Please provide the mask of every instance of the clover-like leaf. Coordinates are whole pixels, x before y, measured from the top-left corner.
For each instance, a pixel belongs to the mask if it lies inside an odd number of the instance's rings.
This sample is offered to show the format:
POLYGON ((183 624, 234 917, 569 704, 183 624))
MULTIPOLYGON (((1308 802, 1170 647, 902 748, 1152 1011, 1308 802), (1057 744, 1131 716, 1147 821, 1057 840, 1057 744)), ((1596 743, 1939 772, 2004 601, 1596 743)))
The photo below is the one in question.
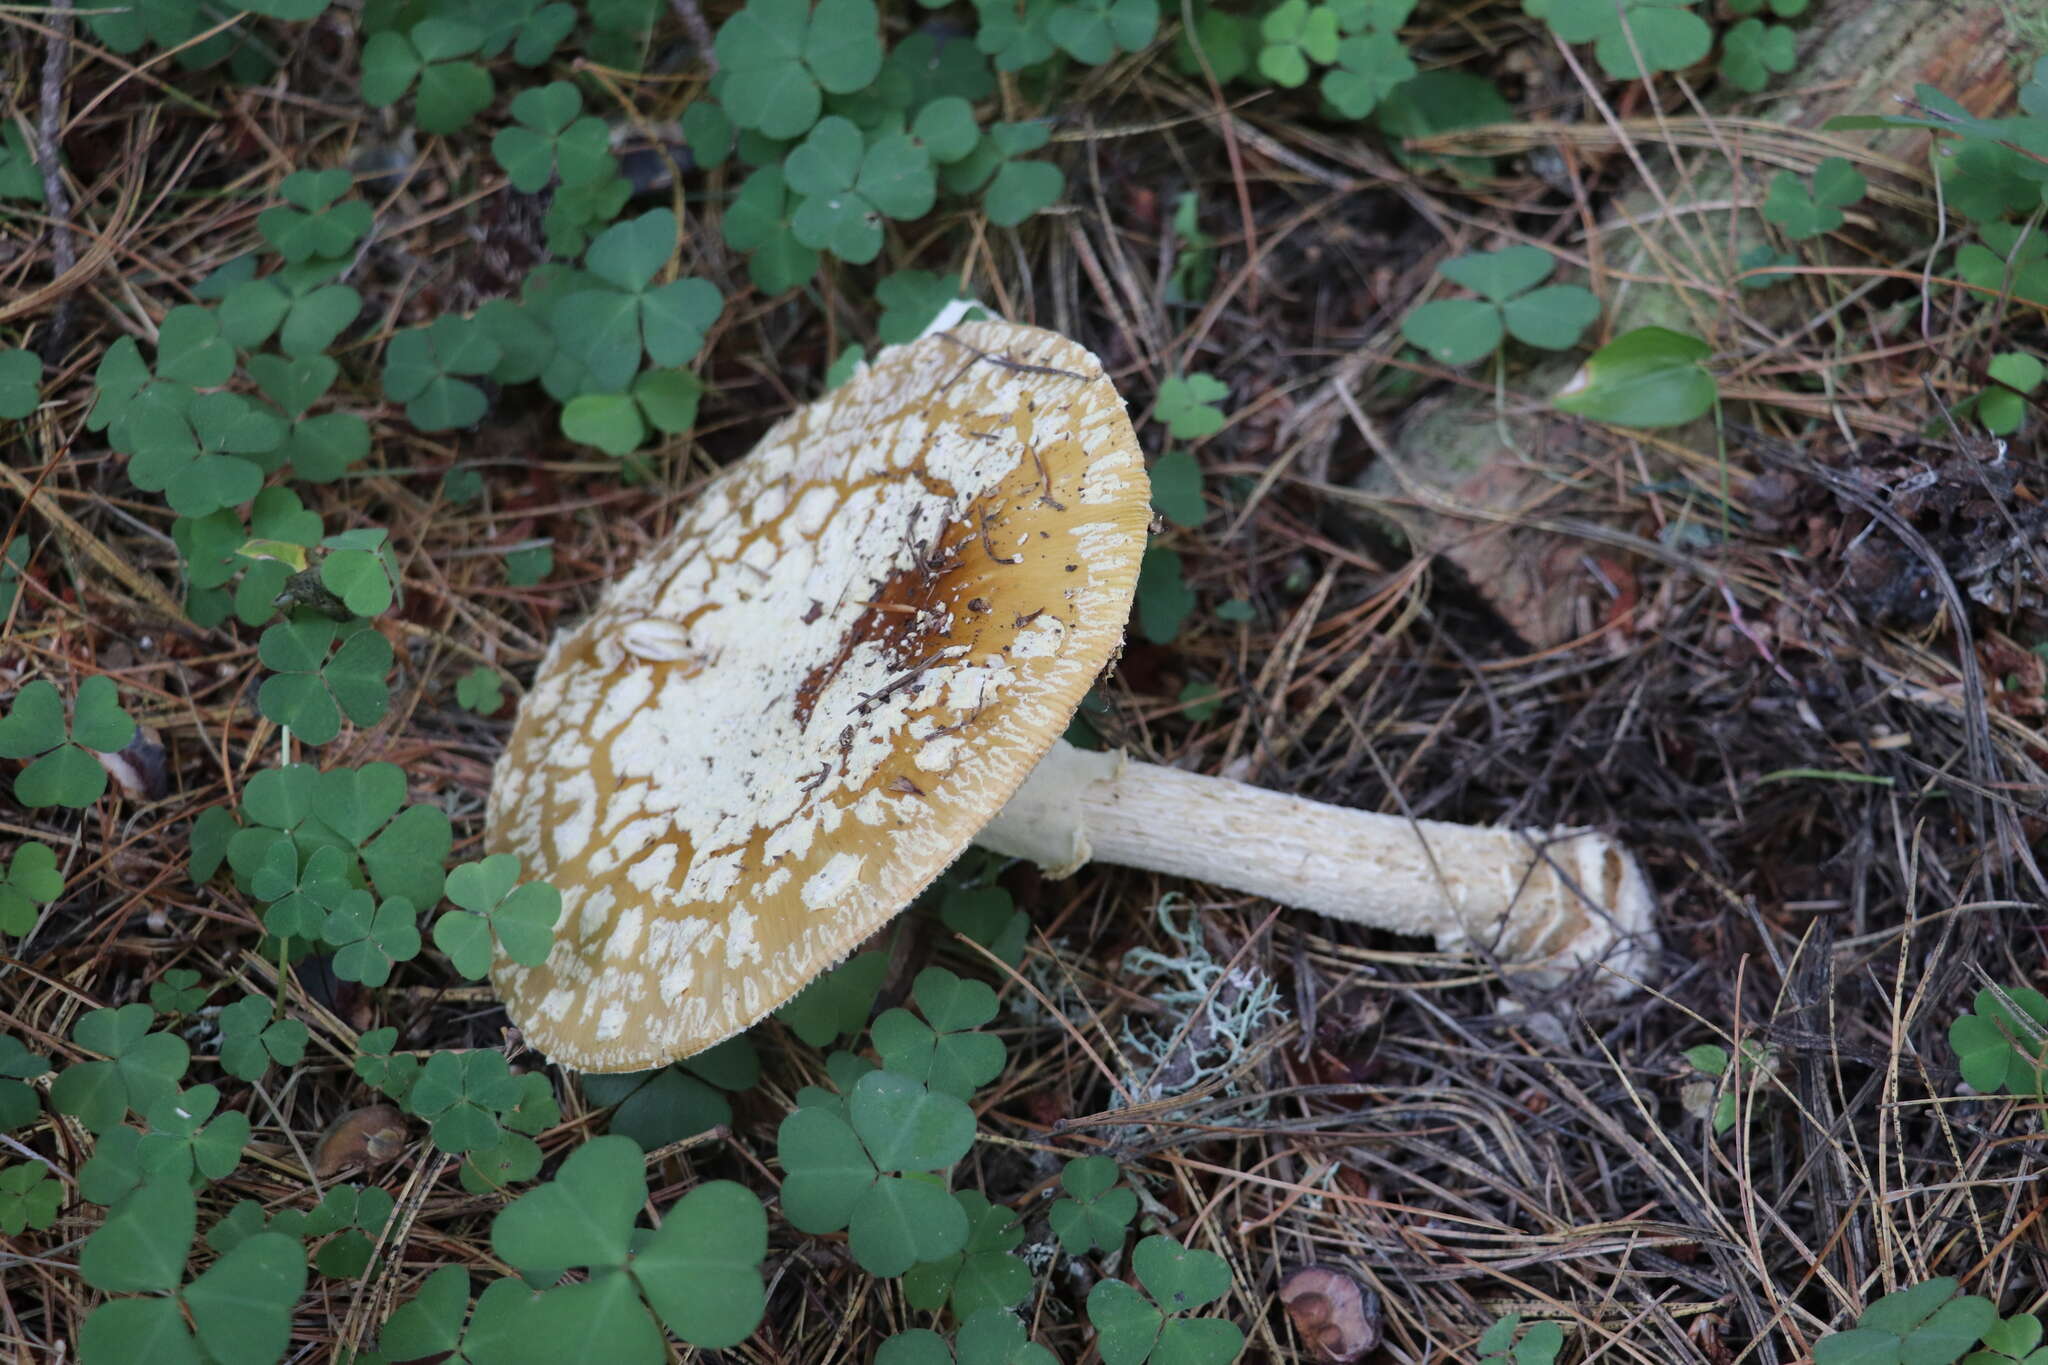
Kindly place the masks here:
POLYGON ((50 1090, 52 1107, 75 1118, 90 1131, 99 1135, 115 1127, 130 1109, 140 1113, 172 1093, 189 1064, 190 1050, 184 1040, 170 1034, 148 1032, 155 1015, 147 1004, 136 1003, 118 1008, 88 1011, 72 1029, 72 1039, 88 1051, 98 1053, 105 1059, 72 1064, 59 1073, 50 1090))
POLYGON ((34 927, 38 914, 36 906, 53 902, 63 893, 63 875, 58 871, 55 851, 46 845, 32 842, 19 845, 7 865, 5 878, 0 880, 0 933, 19 936, 27 933, 34 927))
POLYGON ((820 0, 814 9, 806 0, 750 0, 721 26, 714 43, 721 75, 720 102, 735 125, 781 140, 802 136, 818 119, 825 93, 846 94, 866 88, 881 69, 884 54, 874 0, 820 0))
POLYGON ((1058 1365, 1058 1358, 1050 1349, 1029 1341, 1024 1326, 1015 1313, 1000 1308, 986 1307, 965 1316, 957 1336, 959 1365, 1058 1365))
POLYGON ((1046 32, 1053 42, 1075 59, 1089 65, 1100 65, 1112 59, 1118 51, 1137 52, 1150 44, 1156 34, 1160 12, 1157 0, 1072 0, 1055 8, 1046 22, 1046 32))
POLYGON ((202 1085, 159 1100, 147 1110, 148 1131, 137 1144, 135 1158, 146 1180, 163 1177, 191 1182, 222 1179, 236 1168, 252 1131, 247 1115, 234 1110, 214 1117, 220 1095, 214 1086, 202 1085))
POLYGON ((274 672, 259 689, 258 706, 264 715, 279 725, 288 726, 304 742, 317 745, 330 742, 339 735, 344 714, 357 725, 369 725, 384 715, 390 698, 384 681, 396 658, 389 642, 375 630, 365 628, 348 631, 330 657, 329 652, 341 631, 336 622, 321 618, 303 618, 271 626, 258 641, 259 659, 274 672))
POLYGON ((352 178, 348 170, 336 168, 323 171, 299 171, 287 177, 280 187, 280 196, 287 202, 265 210, 257 219, 257 230, 286 261, 295 263, 312 258, 336 258, 348 255, 372 225, 372 210, 362 199, 336 203, 351 187, 352 178))
POLYGON ((2017 1313, 2002 1319, 1983 1332, 1982 1342, 1985 1348, 1997 1355, 1988 1359, 1975 1355, 1965 1358, 1965 1365, 2006 1365, 1998 1357, 2004 1357, 2030 1365, 2043 1365, 2037 1356, 2029 1361, 2042 1341, 2044 1329, 2040 1319, 2031 1313, 2017 1313))
MULTIPOLYGON (((546 960, 561 907, 561 894, 547 882, 518 883, 519 859, 513 854, 493 854, 480 861, 461 864, 447 875, 446 896, 485 929, 483 971, 488 969, 489 940, 494 936, 507 957, 525 965, 537 966, 546 960)), ((454 917, 453 912, 436 925, 436 942, 440 945, 442 924, 454 917)), ((471 973, 459 962, 466 975, 482 976, 482 970, 471 973)))
POLYGON ((459 911, 444 912, 434 925, 433 938, 436 947, 447 956, 457 972, 470 980, 479 980, 488 973, 492 955, 491 933, 488 923, 480 917, 459 911))
POLYGON ((644 371, 636 377, 627 394, 582 394, 570 400, 563 408, 561 419, 562 434, 621 458, 641 446, 652 429, 672 434, 687 431, 693 426, 704 387, 692 372, 685 369, 644 371))
POLYGON ((1004 159, 983 194, 983 209, 991 223, 999 227, 1013 227, 1057 201, 1065 188, 1064 174, 1048 161, 1004 159))
MULTIPOLYGON (((398 1306, 384 1324, 377 1344, 388 1359, 410 1360, 452 1352, 464 1346, 464 1320, 470 1306, 468 1269, 448 1264, 428 1274, 415 1297, 398 1306)), ((477 1318, 486 1319, 492 1311, 484 1301, 503 1298, 502 1286, 517 1298, 530 1298, 530 1292, 515 1278, 496 1280, 477 1303, 477 1318)))
POLYGON ((1493 252, 1475 253, 1442 263, 1440 273, 1480 295, 1478 299, 1442 299, 1423 304, 1402 320, 1403 337, 1443 364, 1466 365, 1493 353, 1505 334, 1548 350, 1572 347, 1600 312, 1597 298, 1582 287, 1571 285, 1538 287, 1556 265, 1552 254, 1538 247, 1516 246, 1493 252))
POLYGON ((524 1270, 558 1271, 568 1267, 621 1267, 627 1260, 634 1220, 647 1195, 643 1156, 637 1144, 621 1136, 591 1138, 571 1152, 552 1180, 521 1196, 497 1214, 491 1232, 493 1250, 507 1263, 524 1270))
POLYGON ((294 1238, 267 1231, 244 1239, 192 1282, 181 1295, 193 1318, 196 1336, 209 1355, 219 1361, 280 1359, 290 1343, 293 1307, 306 1288, 305 1248, 294 1238))
POLYGON ((959 296, 961 281, 957 275, 938 275, 918 269, 894 272, 877 283, 873 294, 883 310, 877 322, 877 333, 885 345, 902 344, 916 339, 946 305, 959 296))
POLYGON ((196 1205, 190 1185, 182 1179, 166 1179, 147 1182, 113 1206, 104 1222, 87 1238, 79 1253, 78 1272, 88 1285, 108 1293, 168 1292, 178 1287, 196 1228, 196 1205))
POLYGON ((767 1248, 767 1223, 759 1198, 744 1186, 730 1181, 713 1181, 697 1187, 665 1212, 660 1229, 636 1252, 630 1265, 633 1278, 650 1307, 673 1334, 695 1347, 712 1350, 734 1346, 752 1334, 764 1314, 765 1294, 760 1267, 767 1248))
POLYGON ((873 1022, 874 1042, 887 1070, 963 1099, 1000 1073, 1005 1056, 1001 1042, 992 1035, 970 1031, 995 1016, 995 992, 984 983, 964 980, 940 967, 922 971, 915 984, 916 997, 930 1024, 901 1009, 887 1011, 873 1022))
POLYGON ((993 124, 969 155, 940 169, 940 182, 948 192, 958 194, 983 193, 983 210, 996 226, 1013 227, 1056 200, 1064 188, 1064 175, 1050 162, 1022 160, 1027 153, 1041 149, 1050 141, 1050 126, 1044 121, 993 124))
POLYGON ((384 528, 361 528, 326 537, 321 543, 327 552, 320 562, 320 583, 357 617, 373 617, 389 609, 396 599, 401 573, 395 553, 384 528))
POLYGON ((224 385, 234 372, 234 347, 222 334, 219 317, 213 310, 197 305, 182 305, 169 310, 159 328, 155 372, 158 378, 202 388, 224 385))
POLYGON ((842 1036, 858 1032, 866 1024, 888 966, 887 953, 872 950, 855 955, 809 983, 775 1014, 811 1047, 826 1047, 842 1036))
POLYGON ((917 1263, 937 1260, 952 1255, 964 1245, 969 1229, 961 1209, 942 1186, 920 1178, 883 1175, 866 1188, 851 1212, 848 1225, 848 1248, 856 1261, 872 1274, 888 1277, 901 1275, 917 1263))
POLYGON ((582 97, 574 83, 562 81, 524 91, 511 102, 510 112, 516 124, 497 133, 492 142, 492 154, 516 188, 526 193, 540 192, 557 174, 565 185, 587 184, 611 174, 613 166, 608 132, 602 120, 582 113, 582 97))
POLYGON ((497 712, 503 705, 503 676, 496 669, 480 665, 469 670, 457 683, 455 694, 458 705, 481 716, 488 716, 497 712))
POLYGON ((1724 80, 1739 89, 1753 93, 1763 91, 1772 74, 1783 74, 1793 70, 1797 62, 1796 38, 1792 28, 1777 24, 1766 25, 1760 18, 1746 18, 1729 27, 1723 34, 1720 72, 1724 80))
POLYGON ((1056 1201, 1046 1213, 1053 1232, 1069 1255, 1081 1255, 1093 1249, 1109 1252, 1121 1248, 1125 1229, 1137 1213, 1138 1201, 1132 1190, 1115 1186, 1121 1171, 1112 1157, 1096 1156, 1069 1161, 1062 1172, 1061 1183, 1069 1196, 1056 1201))
POLYGON ((1933 150, 1947 208, 1979 224, 1994 224, 2009 214, 2024 212, 2040 202, 2041 184, 2028 173, 2038 165, 2014 148, 1973 138, 1937 144, 1933 150))
POLYGON ((500 1116, 518 1106, 525 1094, 521 1078, 511 1075, 503 1054, 487 1049, 476 1049, 458 1053, 443 1051, 432 1054, 412 1082, 406 1101, 412 1112, 430 1120, 432 1143, 443 1152, 460 1153, 486 1148, 498 1141, 502 1131, 500 1116))
POLYGON ((801 196, 791 220, 791 231, 800 244, 829 251, 841 259, 858 265, 873 260, 882 248, 884 219, 911 220, 929 213, 935 199, 936 185, 930 152, 906 134, 886 133, 869 142, 850 120, 834 115, 821 120, 783 163, 788 187, 801 196))
POLYGON ((202 985, 199 971, 185 968, 173 968, 165 971, 162 977, 150 986, 149 1003, 156 1012, 167 1016, 188 1015, 197 1011, 211 993, 212 987, 202 985))
POLYGON ((1763 209, 1764 217, 1781 228, 1795 242, 1837 230, 1845 220, 1844 208, 1860 200, 1867 191, 1867 182, 1847 159, 1833 156, 1822 161, 1816 169, 1809 188, 1793 173, 1783 170, 1773 177, 1763 209))
POLYGON ((174 511, 185 517, 202 517, 249 500, 260 489, 264 471, 283 444, 290 429, 281 416, 266 405, 237 394, 222 392, 196 394, 186 385, 157 381, 141 393, 111 433, 115 446, 130 453, 129 477, 139 489, 162 493, 174 511))
POLYGON ((1999 993, 1987 988, 1976 993, 1973 1013, 1962 1014, 1949 1026, 1949 1041, 1957 1056, 1964 1080, 1977 1092, 1991 1094, 2004 1090, 2030 1097, 2048 1093, 2048 997, 2031 988, 2009 988, 1999 993))
POLYGON ((358 1054, 353 1063, 355 1074, 366 1083, 393 1100, 405 1103, 423 1067, 415 1056, 394 1051, 398 1031, 392 1026, 363 1033, 357 1043, 358 1054))
POLYGON ((548 249, 558 256, 574 256, 586 248, 590 236, 617 217, 632 196, 632 184, 620 174, 608 173, 583 183, 559 185, 556 189, 543 220, 543 229, 548 249))
POLYGON ((1419 70, 1407 50, 1393 33, 1371 32, 1346 36, 1337 46, 1334 66, 1324 74, 1319 88, 1333 107, 1350 118, 1362 119, 1374 112, 1387 97, 1416 76, 1419 70))
POLYGON ((1198 439, 1222 431, 1226 418, 1216 404, 1230 396, 1228 386, 1210 374, 1197 372, 1183 376, 1171 376, 1161 382, 1155 412, 1155 419, 1166 423, 1172 436, 1182 440, 1198 439))
POLYGON ((972 1145, 974 1130, 973 1112, 957 1097, 931 1091, 912 1079, 882 1071, 863 1076, 849 1097, 847 1117, 881 1171, 928 1171, 943 1168, 962 1158, 972 1145))
POLYGON ((980 129, 974 118, 971 101, 959 96, 942 96, 930 100, 917 111, 909 129, 911 137, 925 148, 932 162, 939 164, 954 162, 970 154, 979 143, 980 129))
POLYGON ((921 1263, 905 1273, 903 1284, 906 1301, 921 1310, 936 1311, 950 1304, 955 1316, 964 1322, 985 1308, 1009 1308, 1030 1295, 1034 1277, 1025 1263, 1009 1253, 1023 1241, 1024 1231, 1021 1222, 1011 1210, 992 1203, 976 1190, 955 1191, 953 1197, 966 1218, 970 1230, 962 1250, 940 1259, 921 1263))
POLYGON ((277 840, 269 846, 262 864, 250 878, 251 892, 258 898, 269 903, 264 915, 265 930, 278 937, 319 938, 327 917, 349 892, 350 862, 342 851, 331 846, 317 849, 301 865, 296 849, 290 840, 277 840))
POLYGON ((531 1139, 521 1134, 503 1130, 494 1144, 465 1153, 459 1177, 464 1189, 479 1195, 493 1194, 533 1179, 541 1169, 544 1159, 539 1146, 531 1139))
POLYGON ((784 1216, 799 1230, 814 1233, 834 1232, 846 1226, 860 1200, 877 1178, 878 1170, 857 1135, 843 1117, 818 1108, 801 1107, 786 1115, 777 1131, 777 1146, 785 1173, 781 1192, 784 1216))
POLYGON ((0 758, 35 760, 15 778, 14 794, 25 806, 40 807, 55 805, 83 808, 98 800, 108 786, 107 772, 88 750, 114 754, 129 745, 136 732, 135 722, 119 704, 117 685, 106 675, 92 675, 79 684, 71 717, 67 725, 61 696, 53 684, 38 678, 20 689, 0 726, 0 758))
POLYGON ((1958 249, 1954 264, 1956 274, 1989 298, 2011 297, 2039 304, 2048 304, 2048 237, 2038 232, 2024 232, 2017 223, 1985 223, 1979 229, 1980 242, 1967 243, 1958 249))
POLYGON ((1087 1298, 1087 1315, 1097 1334, 1096 1347, 1105 1365, 1139 1365, 1151 1355, 1163 1323, 1163 1314, 1137 1290, 1121 1280, 1102 1280, 1091 1289, 1087 1298))
POLYGON ((0 200, 15 199, 41 205, 45 199, 45 191, 36 159, 21 128, 12 117, 0 122, 0 200))
POLYGON ((2048 369, 2037 356, 2025 352, 2004 352, 1992 357, 1986 366, 1988 376, 1997 383, 1978 394, 1975 412, 1978 418, 1993 435, 2008 435, 2017 430, 2025 419, 2028 406, 2024 396, 2032 393, 2048 378, 2048 369))
POLYGON ((1188 1312, 1204 1307, 1229 1291, 1231 1279, 1228 1263, 1213 1253, 1183 1246, 1168 1237, 1154 1236, 1141 1240, 1133 1253, 1132 1266, 1142 1284, 1163 1309, 1169 1312, 1188 1312))
POLYGON ((0 349, 0 419, 19 420, 29 417, 39 404, 42 361, 36 353, 21 349, 0 349))
POLYGON ((49 1168, 38 1162, 31 1161, 0 1168, 0 1233, 13 1238, 26 1230, 45 1230, 52 1226, 65 1197, 64 1187, 49 1175, 49 1168))
POLYGON ((749 279, 766 294, 777 294, 800 285, 815 274, 820 258, 817 250, 800 242, 789 225, 798 200, 789 190, 780 164, 762 167, 749 176, 727 208, 721 224, 726 245, 748 254, 749 279))
POLYGON ((80 1197, 90 1202, 110 1207, 143 1184, 143 1173, 135 1156, 143 1135, 139 1129, 123 1124, 99 1135, 92 1155, 78 1171, 77 1187, 80 1197))
POLYGON ((336 950, 333 961, 336 977, 374 987, 386 985, 395 964, 416 957, 422 945, 412 902, 394 897, 377 904, 370 892, 357 890, 348 892, 328 915, 321 933, 336 950))
POLYGON ((1157 645, 1171 643, 1178 635, 1195 605, 1194 593, 1186 584, 1179 552, 1154 545, 1145 551, 1141 560, 1136 609, 1141 634, 1157 645))
MULTIPOLYGON (((489 374, 494 381, 505 384, 522 383, 540 377, 555 356, 556 341, 538 309, 503 298, 489 300, 476 313, 472 322, 500 346, 501 357, 489 374)), ((455 472, 475 476, 476 470, 455 472)))
POLYGON ((404 771, 392 763, 373 763, 357 768, 333 768, 321 773, 304 764, 264 771, 253 778, 243 803, 257 819, 282 829, 298 829, 311 816, 353 847, 361 847, 402 810, 407 788, 404 771), (268 813, 254 808, 259 800, 272 808, 268 813))
POLYGON ((1530 246, 1513 246, 1499 251, 1475 253, 1445 261, 1439 268, 1440 273, 1493 303, 1502 303, 1533 288, 1549 276, 1555 266, 1555 256, 1542 248, 1530 246))
POLYGON ((1257 59, 1259 72, 1276 85, 1292 88, 1305 84, 1313 65, 1327 65, 1336 60, 1339 34, 1336 10, 1325 4, 1310 5, 1309 0, 1284 0, 1266 14, 1261 23, 1262 46, 1257 59))
POLYGON ((609 1131, 629 1137, 650 1151, 732 1121, 732 1109, 721 1090, 749 1088, 759 1077, 759 1060, 743 1035, 671 1066, 642 1072, 605 1075, 592 1074, 582 1077, 583 1092, 592 1104, 616 1106, 609 1122, 609 1131))
POLYGON ((372 34, 361 53, 363 101, 375 109, 391 105, 417 85, 414 120, 423 132, 446 134, 456 131, 490 104, 495 91, 488 69, 466 58, 483 47, 484 33, 476 25, 457 19, 427 18, 403 34, 391 29, 372 34))
POLYGON ((1029 926, 1028 917, 1018 910, 1011 895, 1000 886, 950 888, 941 901, 940 917, 946 927, 989 949, 999 959, 1012 966, 1021 963, 1029 926))
POLYGON ((551 545, 539 545, 508 552, 505 556, 505 569, 508 583, 513 586, 530 586, 546 579, 553 570, 553 553, 551 545))
POLYGON ((392 399, 406 404, 407 419, 421 431, 447 430, 473 425, 485 414, 488 404, 482 391, 459 376, 487 375, 502 359, 502 349, 492 335, 473 320, 444 314, 426 327, 399 333, 387 349, 383 373, 384 392, 392 399))
POLYGON ((1105 1365, 1138 1365, 1149 1358, 1161 1365, 1227 1365, 1243 1347, 1243 1333, 1236 1325, 1220 1319, 1190 1319, 1180 1315, 1201 1308, 1229 1291, 1231 1279, 1227 1262, 1212 1253, 1185 1247, 1167 1236, 1151 1236, 1139 1242, 1131 1263, 1150 1300, 1121 1281, 1101 1281, 1088 1296, 1088 1316, 1098 1331, 1097 1345, 1105 1365))
MULTIPOLYGON (((329 392, 339 374, 339 364, 318 352, 326 346, 316 332, 299 336, 302 349, 289 357, 264 354, 250 357, 247 367, 261 390, 286 412, 292 424, 278 453, 290 463, 297 478, 314 483, 331 482, 341 477, 351 465, 367 457, 370 445, 369 425, 356 414, 331 412, 307 417, 307 410, 329 392)), ((295 313, 285 324, 288 350, 293 337, 295 313)), ((309 544, 318 539, 318 533, 299 544, 309 544)))
POLYGON ((1712 28, 1691 8, 1698 0, 1524 0, 1524 10, 1545 20, 1558 37, 1570 43, 1594 42, 1596 58, 1608 76, 1621 80, 1634 80, 1644 74, 1636 56, 1652 71, 1681 70, 1704 58, 1712 47, 1712 28))
POLYGON ((249 995, 223 1008, 219 1016, 221 1067, 231 1075, 252 1082, 259 1081, 272 1061, 287 1067, 296 1066, 303 1058, 309 1035, 305 1025, 297 1019, 276 1016, 274 1003, 259 995, 249 995))
POLYGON ((36 1090, 22 1082, 46 1074, 50 1069, 47 1058, 30 1052, 21 1042, 10 1035, 0 1034, 0 1132, 10 1131, 34 1121, 41 1113, 36 1090))
POLYGON ((1988 1299, 1973 1295, 1956 1297, 1957 1280, 1946 1276, 1913 1285, 1880 1298, 1861 1314, 1854 1329, 1820 1338, 1813 1346, 1814 1365, 1929 1365, 1956 1361, 1999 1323, 1996 1309, 1988 1299))
POLYGON ((1153 463, 1150 473, 1151 499, 1153 506, 1175 524, 1187 528, 1199 527, 1206 518, 1207 508, 1203 496, 1203 475, 1200 463, 1191 451, 1180 447, 1164 453, 1153 463))
POLYGON ((1002 71, 1017 71, 1046 61, 1056 55, 1057 50, 1050 32, 1051 21, 1058 7, 1058 0, 1025 0, 1021 5, 1009 0, 975 0, 979 24, 976 34, 976 45, 984 52, 994 57, 996 67, 1002 71))
POLYGON ((643 353, 660 366, 682 366, 694 358, 723 307, 716 285, 690 277, 655 286, 652 282, 674 253, 678 226, 672 210, 659 209, 612 226, 592 242, 585 259, 591 273, 612 288, 579 291, 565 296, 553 311, 553 324, 560 347, 587 367, 591 387, 600 391, 624 391, 639 369, 643 353))

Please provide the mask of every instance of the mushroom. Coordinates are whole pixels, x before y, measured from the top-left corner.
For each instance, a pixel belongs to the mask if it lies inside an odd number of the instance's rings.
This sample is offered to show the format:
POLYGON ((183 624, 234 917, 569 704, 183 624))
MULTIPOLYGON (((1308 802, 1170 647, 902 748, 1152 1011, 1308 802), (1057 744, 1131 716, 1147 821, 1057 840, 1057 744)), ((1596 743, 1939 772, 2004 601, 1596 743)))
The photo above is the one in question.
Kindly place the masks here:
POLYGON ((714 479, 659 546, 607 588, 590 617, 551 645, 495 773, 485 842, 561 890, 564 908, 547 961, 527 967, 499 955, 492 979, 527 1040, 561 1064, 592 1072, 640 1070, 701 1051, 767 1015, 907 905, 972 840, 1070 872, 1091 857, 1186 874, 1347 918, 1461 944, 1474 937, 1508 958, 1589 963, 1648 927, 1650 892, 1629 856, 1597 833, 1537 837, 1351 811, 1066 746, 1058 736, 1121 642, 1146 537, 1149 491, 1140 450, 1121 401, 1093 355, 1053 333, 1002 322, 963 324, 884 351, 842 386, 775 425, 750 455, 714 479))
POLYGON ((324 1130, 316 1146, 313 1165, 315 1174, 323 1180, 349 1167, 380 1165, 395 1159, 407 1146, 408 1136, 404 1114, 392 1105, 380 1104, 347 1111, 324 1130))
POLYGON ((1319 1359, 1345 1365, 1356 1361, 1380 1343, 1382 1311, 1379 1296, 1349 1273, 1333 1267, 1308 1264, 1287 1275, 1277 1293, 1297 1331, 1316 1352, 1319 1359))

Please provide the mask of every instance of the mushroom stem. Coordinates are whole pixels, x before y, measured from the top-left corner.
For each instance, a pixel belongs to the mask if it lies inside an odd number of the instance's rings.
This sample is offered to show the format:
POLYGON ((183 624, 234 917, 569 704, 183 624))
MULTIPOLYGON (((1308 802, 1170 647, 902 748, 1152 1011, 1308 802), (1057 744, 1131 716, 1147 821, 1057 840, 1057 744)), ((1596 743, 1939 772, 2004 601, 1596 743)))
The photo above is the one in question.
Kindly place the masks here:
POLYGON ((1654 895, 1634 858, 1610 837, 1588 829, 1520 830, 1411 819, 1323 804, 1227 780, 1131 760, 1119 752, 1091 753, 1059 741, 975 842, 1005 855, 1029 858, 1061 877, 1093 859, 1191 878, 1396 933, 1431 936, 1446 950, 1479 944, 1506 960, 1568 967, 1605 960, 1624 976, 1639 976, 1653 948, 1654 895))

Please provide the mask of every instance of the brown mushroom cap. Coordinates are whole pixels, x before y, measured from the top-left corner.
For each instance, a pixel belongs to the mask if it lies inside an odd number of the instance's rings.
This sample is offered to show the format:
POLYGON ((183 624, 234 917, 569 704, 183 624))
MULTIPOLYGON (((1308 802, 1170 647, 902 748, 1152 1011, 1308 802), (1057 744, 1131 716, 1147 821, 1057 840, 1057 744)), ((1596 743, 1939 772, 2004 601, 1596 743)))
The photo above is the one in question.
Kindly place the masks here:
POLYGON ((1345 1270, 1313 1264, 1291 1272, 1277 1292, 1297 1330, 1320 1359, 1345 1365, 1356 1361, 1379 1344, 1382 1335, 1380 1297, 1345 1270))
POLYGON ((750 455, 710 484, 666 540, 608 588, 588 620, 551 646, 496 771, 486 843, 561 889, 564 907, 549 960, 531 969, 499 956, 492 976, 512 1018, 532 1044, 561 1064, 599 1073, 652 1067, 707 1048, 764 1017, 898 912, 963 849, 1053 742, 1123 637, 1150 515, 1143 461, 1121 401, 1093 355, 1051 332, 1003 323, 974 323, 887 350, 837 390, 775 425, 750 455))

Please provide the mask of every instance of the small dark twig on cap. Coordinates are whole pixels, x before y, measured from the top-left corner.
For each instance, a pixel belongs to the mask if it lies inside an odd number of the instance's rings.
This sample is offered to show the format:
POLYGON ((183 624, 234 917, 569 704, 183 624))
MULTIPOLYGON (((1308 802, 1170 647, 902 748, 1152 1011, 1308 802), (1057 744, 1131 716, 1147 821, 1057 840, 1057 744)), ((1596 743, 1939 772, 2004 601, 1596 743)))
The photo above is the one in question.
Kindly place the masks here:
POLYGON ((1006 358, 981 349, 957 337, 950 331, 941 331, 937 336, 972 353, 980 359, 1004 368, 1019 372, 1066 377, 1088 383, 1091 377, 1077 372, 1057 367, 1035 365, 1006 358))

